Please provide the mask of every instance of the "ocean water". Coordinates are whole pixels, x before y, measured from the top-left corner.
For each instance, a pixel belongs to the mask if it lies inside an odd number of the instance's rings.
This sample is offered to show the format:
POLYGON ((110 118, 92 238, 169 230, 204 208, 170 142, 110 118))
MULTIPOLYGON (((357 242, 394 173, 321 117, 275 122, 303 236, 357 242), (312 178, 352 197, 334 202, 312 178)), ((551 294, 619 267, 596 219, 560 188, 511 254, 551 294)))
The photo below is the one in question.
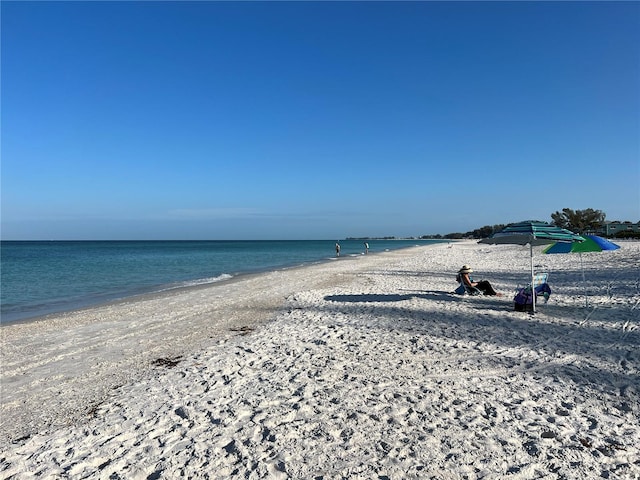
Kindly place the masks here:
MULTIPOLYGON (((71 310, 137 295, 193 285, 214 283, 242 274, 281 269, 312 263, 335 260, 335 241, 311 240, 307 241, 47 241, 3 241, 0 246, 1 264, 1 302, 0 319, 3 324, 30 319, 46 314, 71 310)), ((438 242, 438 240, 369 240, 370 253, 438 242)), ((341 240, 341 258, 364 254, 364 242, 359 240, 341 240)))

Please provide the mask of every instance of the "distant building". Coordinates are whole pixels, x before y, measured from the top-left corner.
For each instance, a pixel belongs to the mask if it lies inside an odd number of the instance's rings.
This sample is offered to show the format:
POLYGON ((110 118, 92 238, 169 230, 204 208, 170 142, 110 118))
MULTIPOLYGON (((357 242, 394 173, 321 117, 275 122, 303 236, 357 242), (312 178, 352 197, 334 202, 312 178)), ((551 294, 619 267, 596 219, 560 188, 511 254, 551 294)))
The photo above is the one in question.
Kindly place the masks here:
POLYGON ((627 222, 606 222, 597 233, 598 234, 607 237, 614 237, 622 232, 627 232, 636 234, 640 234, 640 222, 635 223, 627 222))

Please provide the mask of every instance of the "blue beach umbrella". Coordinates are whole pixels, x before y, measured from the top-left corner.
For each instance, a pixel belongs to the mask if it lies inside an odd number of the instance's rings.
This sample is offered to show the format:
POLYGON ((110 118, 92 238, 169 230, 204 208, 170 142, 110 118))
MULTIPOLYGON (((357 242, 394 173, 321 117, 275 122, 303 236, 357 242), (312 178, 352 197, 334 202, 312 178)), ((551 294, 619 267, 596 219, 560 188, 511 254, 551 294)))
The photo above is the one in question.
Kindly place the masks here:
MULTIPOLYGON (((584 238, 570 231, 545 222, 531 221, 524 221, 504 227, 504 229, 488 238, 480 240, 479 243, 490 244, 501 244, 530 245, 531 285, 534 285, 533 246, 552 244, 557 242, 570 244, 577 242, 584 242, 584 238)), ((535 314, 535 295, 534 295, 532 309, 535 314)))
POLYGON ((594 235, 584 235, 585 241, 580 243, 573 243, 569 244, 565 243, 556 243, 544 249, 542 253, 549 254, 572 253, 578 253, 579 255, 581 267, 582 277, 585 293, 585 306, 588 306, 588 299, 582 253, 607 251, 620 249, 620 246, 604 238, 594 235))
POLYGON ((609 250, 615 250, 620 248, 620 246, 604 238, 594 235, 584 235, 585 241, 578 243, 561 243, 559 242, 552 245, 543 250, 543 253, 549 254, 564 253, 575 253, 598 252, 609 250))

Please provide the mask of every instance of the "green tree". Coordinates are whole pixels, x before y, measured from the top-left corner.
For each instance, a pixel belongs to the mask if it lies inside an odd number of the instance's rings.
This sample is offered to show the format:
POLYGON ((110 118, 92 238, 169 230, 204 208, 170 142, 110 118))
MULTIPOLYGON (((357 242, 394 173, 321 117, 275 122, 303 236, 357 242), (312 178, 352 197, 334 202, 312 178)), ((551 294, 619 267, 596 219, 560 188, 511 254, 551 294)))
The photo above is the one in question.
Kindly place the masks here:
POLYGON ((597 230, 601 227, 605 220, 606 214, 600 210, 589 209, 581 210, 573 210, 565 207, 561 212, 557 211, 551 215, 554 224, 559 227, 567 229, 580 234, 597 230))

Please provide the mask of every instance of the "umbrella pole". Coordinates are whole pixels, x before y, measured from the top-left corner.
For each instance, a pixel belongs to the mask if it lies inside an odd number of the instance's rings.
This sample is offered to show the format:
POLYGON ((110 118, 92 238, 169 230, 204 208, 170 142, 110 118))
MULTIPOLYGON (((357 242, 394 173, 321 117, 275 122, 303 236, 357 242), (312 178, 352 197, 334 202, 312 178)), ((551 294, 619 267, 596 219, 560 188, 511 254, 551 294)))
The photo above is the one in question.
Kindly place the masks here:
POLYGON ((580 261, 581 265, 582 278, 584 291, 585 299, 585 307, 588 308, 588 294, 587 290, 586 281, 583 263, 582 254, 583 253, 579 252, 580 261))
POLYGON ((536 308, 536 298, 534 284, 534 276, 533 253, 533 242, 530 242, 530 258, 531 278, 531 282, 532 304, 532 313, 535 314, 536 308))

